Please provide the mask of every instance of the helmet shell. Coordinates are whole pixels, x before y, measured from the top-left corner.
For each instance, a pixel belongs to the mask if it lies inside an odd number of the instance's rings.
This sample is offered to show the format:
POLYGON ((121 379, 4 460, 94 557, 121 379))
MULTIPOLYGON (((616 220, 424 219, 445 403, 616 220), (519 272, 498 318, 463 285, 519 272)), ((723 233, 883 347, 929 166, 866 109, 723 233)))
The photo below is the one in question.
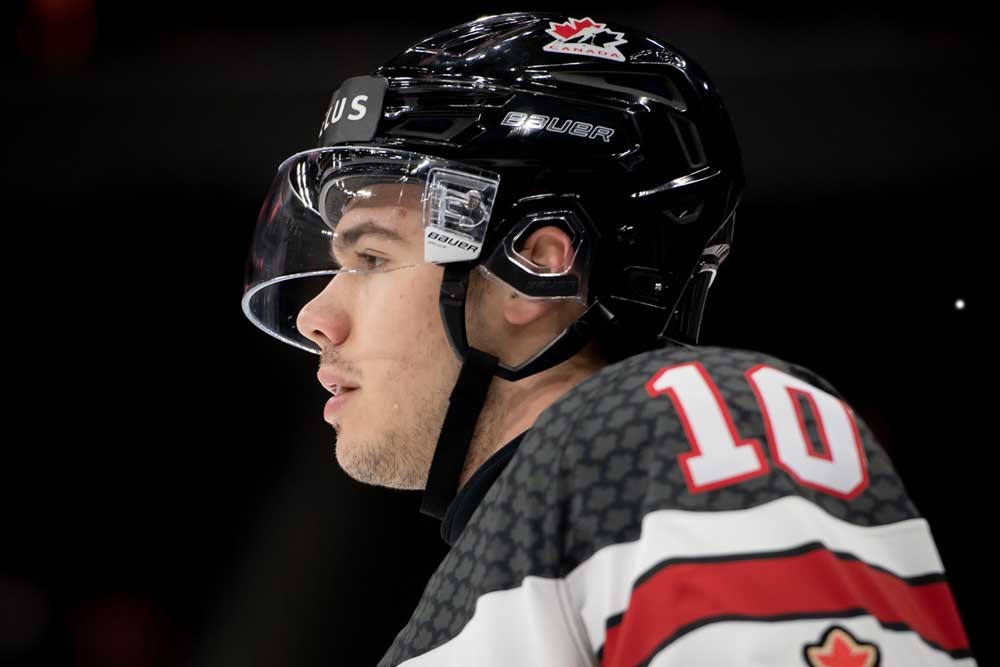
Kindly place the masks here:
POLYGON ((733 215, 745 185, 741 156, 732 125, 719 93, 699 65, 672 45, 629 27, 554 13, 514 13, 478 19, 440 32, 415 43, 373 72, 387 81, 372 144, 405 149, 459 161, 499 172, 501 181, 482 256, 486 256, 520 221, 548 210, 573 211, 592 235, 594 248, 587 300, 598 300, 615 315, 626 355, 660 345, 665 337, 684 340, 692 337, 671 324, 707 247, 732 237, 733 215))

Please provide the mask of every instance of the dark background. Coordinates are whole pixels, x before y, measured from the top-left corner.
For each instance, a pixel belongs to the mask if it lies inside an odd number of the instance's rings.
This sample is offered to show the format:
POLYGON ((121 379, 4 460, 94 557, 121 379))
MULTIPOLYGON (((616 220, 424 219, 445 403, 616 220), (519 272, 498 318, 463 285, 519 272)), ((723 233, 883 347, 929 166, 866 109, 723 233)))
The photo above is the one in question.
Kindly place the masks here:
MULTIPOLYGON (((408 617, 445 548, 435 523, 417 512, 419 496, 358 485, 337 468, 313 358, 266 336, 243 319, 240 304, 244 262, 258 209, 280 161, 311 146, 332 92, 346 76, 363 74, 426 34, 479 16, 535 7, 491 4, 393 7, 379 3, 95 2, 90 0, 36 0, 4 4, 9 19, 3 71, 2 251, 5 257, 6 389, 0 525, 0 663, 89 666, 374 665, 408 617)), ((991 488, 995 432, 986 403, 994 364, 985 326, 987 271, 994 260, 998 85, 995 26, 968 1, 941 4, 653 2, 567 5, 569 15, 628 25, 656 34, 697 59, 723 94, 741 142, 748 179, 731 255, 714 287, 701 342, 760 350, 811 367, 838 387, 884 442, 919 510, 930 522, 980 664, 992 664, 989 550, 997 504, 991 488)))

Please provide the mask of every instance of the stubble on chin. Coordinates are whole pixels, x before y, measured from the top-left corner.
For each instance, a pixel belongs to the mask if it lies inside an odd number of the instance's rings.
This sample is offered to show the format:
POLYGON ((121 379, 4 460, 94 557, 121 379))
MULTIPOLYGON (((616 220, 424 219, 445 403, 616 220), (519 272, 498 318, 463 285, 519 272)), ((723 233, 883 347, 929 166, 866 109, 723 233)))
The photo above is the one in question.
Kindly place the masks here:
POLYGON ((405 423, 389 424, 392 407, 388 407, 385 414, 375 420, 381 423, 370 423, 372 430, 367 433, 350 434, 338 425, 335 452, 337 462, 347 475, 361 483, 403 490, 420 490, 425 488, 431 461, 448 403, 448 393, 433 396, 426 394, 413 400, 418 402, 408 406, 415 411, 408 415, 397 412, 395 416, 403 419, 405 423))
POLYGON ((417 455, 394 433, 385 433, 373 438, 365 438, 342 443, 339 435, 335 447, 337 462, 347 475, 359 482, 372 485, 405 490, 423 489, 427 475, 427 470, 423 469, 417 455))

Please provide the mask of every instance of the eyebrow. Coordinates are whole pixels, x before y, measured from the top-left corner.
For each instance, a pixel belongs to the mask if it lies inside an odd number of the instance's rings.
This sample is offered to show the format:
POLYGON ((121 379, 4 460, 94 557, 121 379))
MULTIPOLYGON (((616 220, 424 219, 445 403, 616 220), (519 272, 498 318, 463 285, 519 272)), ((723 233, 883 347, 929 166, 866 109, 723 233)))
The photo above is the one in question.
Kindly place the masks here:
POLYGON ((331 250, 346 250, 355 245, 361 237, 368 235, 373 235, 391 241, 407 244, 407 239, 394 230, 371 221, 366 221, 341 232, 336 232, 331 245, 331 250))

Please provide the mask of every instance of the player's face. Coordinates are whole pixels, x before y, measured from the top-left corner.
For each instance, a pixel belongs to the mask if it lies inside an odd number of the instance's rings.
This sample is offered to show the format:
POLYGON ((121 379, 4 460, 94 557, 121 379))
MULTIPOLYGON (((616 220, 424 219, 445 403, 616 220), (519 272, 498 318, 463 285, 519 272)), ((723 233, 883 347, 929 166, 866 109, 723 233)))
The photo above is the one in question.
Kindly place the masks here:
POLYGON ((321 347, 320 366, 343 378, 347 384, 358 386, 324 409, 324 419, 336 429, 336 457, 343 470, 359 481, 398 488, 417 489, 424 486, 449 394, 459 372, 459 364, 446 338, 437 306, 443 268, 423 261, 423 238, 420 200, 422 185, 371 186, 372 196, 349 207, 337 226, 337 239, 350 239, 349 230, 374 225, 399 235, 398 241, 373 232, 360 236, 352 246, 335 247, 336 256, 346 268, 389 268, 411 264, 416 266, 382 273, 337 275, 298 315, 298 329, 321 347))

